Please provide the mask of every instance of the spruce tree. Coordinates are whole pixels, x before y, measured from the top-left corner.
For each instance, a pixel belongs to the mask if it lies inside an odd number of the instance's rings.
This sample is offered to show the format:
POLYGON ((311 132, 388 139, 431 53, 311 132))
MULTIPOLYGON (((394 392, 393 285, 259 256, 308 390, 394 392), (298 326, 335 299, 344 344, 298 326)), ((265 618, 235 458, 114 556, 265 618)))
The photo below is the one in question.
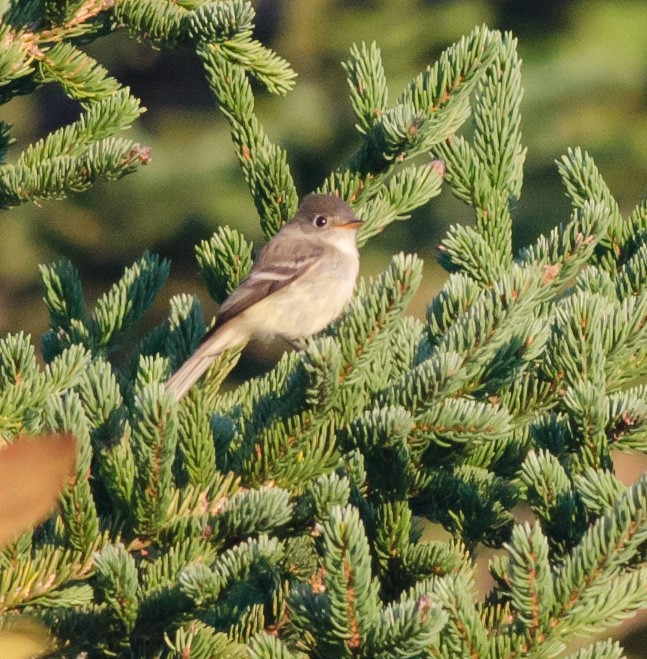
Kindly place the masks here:
MULTIPOLYGON (((58 513, 1 550, 0 612, 6 624, 26 614, 47 624, 58 656, 281 657, 538 657, 559 655, 572 638, 611 627, 646 604, 647 478, 626 487, 615 476, 610 450, 646 451, 647 423, 647 209, 645 200, 624 217, 588 153, 570 149, 557 165, 573 210, 560 226, 518 253, 512 250, 512 220, 521 189, 525 153, 520 134, 521 66, 513 36, 479 27, 448 49, 390 102, 378 46, 354 44, 345 63, 359 146, 318 188, 345 198, 366 221, 359 238, 362 243, 439 194, 444 182, 474 211, 474 226, 453 225, 441 245, 441 262, 451 274, 422 322, 406 315, 407 304, 422 281, 420 258, 396 254, 385 273, 360 285, 340 319, 297 352, 287 352, 269 372, 226 392, 220 389, 241 351, 226 351, 179 404, 165 392, 163 382, 194 349, 209 326, 197 296, 171 298, 168 318, 133 346, 130 337, 169 276, 169 262, 146 253, 90 308, 77 270, 67 259, 40 267, 51 327, 42 339, 42 369, 31 338, 21 333, 0 339, 0 424, 4 443, 25 434, 68 432, 78 441, 75 475, 60 496, 58 513), (495 585, 483 602, 475 595, 475 563, 482 545, 502 549, 489 566, 495 585), (452 534, 451 542, 421 540, 421 520, 437 521, 452 534), (520 505, 532 508, 532 523, 515 521, 520 505), (130 352, 117 368, 113 355, 118 350, 130 352)), ((98 179, 119 179, 148 161, 148 149, 118 136, 143 111, 136 99, 80 46, 121 26, 156 48, 194 48, 224 116, 264 233, 269 239, 296 210, 297 194, 285 151, 270 140, 254 112, 252 77, 272 93, 287 94, 296 77, 287 62, 253 38, 254 9, 249 2, 184 0, 27 0, 0 3, 0 86, 3 102, 51 82, 81 105, 80 119, 23 150, 14 163, 3 162, 12 135, 6 124, 1 132, 0 202, 4 207, 84 190, 98 179)), ((195 250, 210 296, 221 302, 251 268, 253 247, 241 233, 224 226, 195 250)), ((622 657, 617 642, 597 642, 570 657, 622 657)))

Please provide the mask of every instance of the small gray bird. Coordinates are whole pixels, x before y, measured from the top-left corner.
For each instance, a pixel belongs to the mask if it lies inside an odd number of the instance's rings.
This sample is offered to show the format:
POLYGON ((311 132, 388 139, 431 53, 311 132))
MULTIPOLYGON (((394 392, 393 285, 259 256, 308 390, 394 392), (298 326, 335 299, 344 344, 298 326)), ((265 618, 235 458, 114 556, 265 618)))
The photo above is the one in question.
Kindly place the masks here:
POLYGON ((249 274, 222 304, 214 328, 208 332, 194 353, 167 382, 166 389, 174 393, 177 401, 183 397, 206 370, 214 358, 226 349, 245 344, 254 336, 279 336, 291 341, 309 336, 322 330, 340 314, 353 292, 359 269, 359 255, 356 244, 356 230, 363 224, 344 201, 332 195, 310 194, 303 199, 294 218, 283 226, 263 249, 249 274))

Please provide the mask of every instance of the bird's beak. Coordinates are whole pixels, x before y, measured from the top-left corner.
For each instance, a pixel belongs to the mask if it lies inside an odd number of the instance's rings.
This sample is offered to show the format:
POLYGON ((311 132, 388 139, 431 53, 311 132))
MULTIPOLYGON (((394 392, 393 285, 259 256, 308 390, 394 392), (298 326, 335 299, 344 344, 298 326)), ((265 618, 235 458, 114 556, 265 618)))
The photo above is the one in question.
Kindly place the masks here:
POLYGON ((359 229, 365 222, 360 219, 356 218, 353 218, 344 224, 338 225, 334 228, 343 229, 359 229))

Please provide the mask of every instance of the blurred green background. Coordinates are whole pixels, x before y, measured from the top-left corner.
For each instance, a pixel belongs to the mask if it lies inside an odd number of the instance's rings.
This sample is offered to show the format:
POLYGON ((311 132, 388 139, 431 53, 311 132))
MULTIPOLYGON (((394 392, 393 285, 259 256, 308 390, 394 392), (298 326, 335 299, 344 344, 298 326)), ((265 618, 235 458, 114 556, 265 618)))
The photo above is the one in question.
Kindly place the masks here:
MULTIPOLYGON (((528 146, 523 193, 515 213, 514 237, 518 248, 570 215, 554 162, 570 146, 581 146, 590 152, 625 213, 639 200, 647 187, 647 2, 595 0, 261 0, 253 3, 257 10, 257 36, 284 56, 299 73, 296 89, 286 97, 273 97, 257 88, 257 112, 271 139, 285 147, 300 194, 309 192, 359 144, 341 63, 353 42, 376 40, 381 49, 392 99, 413 75, 435 60, 441 51, 478 24, 513 31, 520 41, 524 95, 522 110, 523 143, 528 146)), ((260 235, 256 214, 231 147, 227 123, 217 111, 196 57, 185 51, 160 52, 132 41, 121 31, 92 44, 87 49, 141 99, 148 111, 131 131, 137 140, 152 147, 152 162, 137 174, 63 201, 25 206, 2 213, 0 249, 0 333, 27 330, 37 339, 47 327, 47 313, 41 298, 37 264, 67 256, 79 267, 90 300, 105 290, 146 248, 172 260, 171 278, 148 322, 152 325, 167 314, 169 296, 179 292, 198 292, 209 315, 215 310, 198 275, 192 247, 223 223, 241 229, 259 245, 260 235)), ((435 263, 436 247, 449 223, 471 221, 471 213, 446 190, 407 222, 392 225, 362 251, 362 273, 371 275, 385 268, 393 251, 417 251, 426 262, 425 281, 410 311, 419 317, 445 277, 435 263)), ((3 107, 2 118, 13 124, 17 142, 10 153, 10 161, 29 143, 78 117, 78 106, 52 84, 30 96, 20 97, 3 107)), ((285 346, 256 346, 247 351, 243 367, 247 373, 265 369, 285 346)), ((644 634, 637 627, 632 639, 636 657, 643 656, 644 634)))
MULTIPOLYGON (((436 59, 441 50, 480 23, 512 31, 519 37, 525 93, 522 108, 523 141, 528 148, 524 187, 515 215, 515 239, 517 248, 569 216, 569 208, 553 163, 569 146, 581 145, 593 156, 624 211, 633 207, 647 186, 647 1, 453 0, 261 0, 256 3, 258 37, 288 59, 299 74, 295 91, 284 97, 273 97, 257 88, 257 111, 270 137, 285 147, 301 195, 311 190, 359 144, 341 63, 352 42, 376 40, 382 51, 391 97, 395 98, 411 77, 436 59)), ((231 147, 226 121, 217 111, 196 57, 185 51, 160 52, 133 41, 122 31, 93 43, 88 49, 140 98, 148 111, 131 131, 139 141, 152 147, 152 162, 140 172, 115 183, 105 183, 65 201, 23 206, 3 213, 0 246, 0 332, 25 330, 37 337, 47 328, 47 315, 41 297, 36 264, 67 256, 80 268, 90 299, 106 289, 145 248, 172 259, 172 276, 154 316, 166 313, 168 296, 180 291, 198 292, 206 303, 192 248, 222 223, 238 227, 258 244, 261 238, 256 215, 231 147)), ((425 282, 411 312, 422 316, 425 304, 442 283, 443 274, 435 265, 436 246, 449 223, 471 221, 470 212, 447 191, 408 221, 393 225, 363 251, 363 273, 370 274, 383 269, 394 251, 416 251, 426 260, 425 282)), ((3 118, 13 124, 16 140, 10 160, 29 143, 77 117, 78 107, 54 84, 3 106, 3 118)), ((216 309, 207 302, 208 314, 216 309)))

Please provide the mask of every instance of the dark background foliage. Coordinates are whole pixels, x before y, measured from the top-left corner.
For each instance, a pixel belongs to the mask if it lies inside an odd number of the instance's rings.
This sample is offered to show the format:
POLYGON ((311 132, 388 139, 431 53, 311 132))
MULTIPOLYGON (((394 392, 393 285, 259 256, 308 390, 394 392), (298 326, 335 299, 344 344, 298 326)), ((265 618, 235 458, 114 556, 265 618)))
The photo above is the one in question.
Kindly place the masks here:
MULTIPOLYGON (((392 97, 396 96, 408 79, 436 58, 440 51, 479 23, 513 31, 520 39, 525 94, 522 110, 523 141, 528 147, 524 187, 515 216, 515 243, 520 246, 568 216, 568 203, 560 186, 554 161, 569 146, 580 145, 591 153, 623 209, 633 206, 646 189, 647 171, 647 4, 637 1, 427 0, 262 0, 257 3, 257 36, 289 60, 299 74, 295 91, 282 98, 259 92, 257 110, 271 138, 286 147, 301 195, 311 190, 358 145, 341 62, 352 42, 376 40, 381 48, 392 97)), ((172 280, 164 300, 178 290, 205 292, 198 278, 192 247, 221 224, 230 224, 259 242, 257 218, 230 145, 227 124, 217 112, 197 59, 188 51, 161 52, 136 43, 121 32, 94 42, 88 49, 142 100, 148 111, 132 130, 139 141, 152 147, 152 162, 141 172, 115 184, 103 184, 67 200, 20 207, 3 214, 0 247, 0 330, 5 331, 29 330, 37 337, 48 322, 37 278, 37 263, 67 256, 78 266, 90 293, 103 291, 145 248, 173 259, 172 280)), ((381 271, 394 251, 416 251, 426 260, 426 283, 411 311, 419 316, 444 275, 435 265, 436 245, 450 223, 470 221, 469 212, 446 191, 407 222, 393 225, 363 251, 363 273, 381 271)), ((13 123, 17 149, 77 117, 78 107, 55 85, 47 85, 33 95, 17 98, 5 107, 5 120, 13 123)))

